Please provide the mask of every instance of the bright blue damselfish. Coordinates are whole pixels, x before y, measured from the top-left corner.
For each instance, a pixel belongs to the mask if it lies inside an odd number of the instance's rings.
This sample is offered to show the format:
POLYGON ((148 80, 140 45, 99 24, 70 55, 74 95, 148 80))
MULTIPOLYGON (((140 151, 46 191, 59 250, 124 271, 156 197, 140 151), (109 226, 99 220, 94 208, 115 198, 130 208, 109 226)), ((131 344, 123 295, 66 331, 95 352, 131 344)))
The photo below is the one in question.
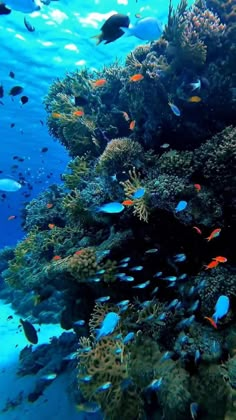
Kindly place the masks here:
POLYGON ((126 36, 134 36, 140 39, 148 41, 153 41, 159 39, 163 31, 162 25, 160 23, 156 18, 150 17, 149 17, 138 20, 135 26, 127 28, 125 27, 120 28, 125 32, 126 36))
POLYGON ((215 308, 215 312, 212 317, 217 324, 218 319, 220 319, 226 315, 228 313, 229 307, 230 302, 228 297, 224 295, 221 295, 218 299, 215 308))
POLYGON ((117 313, 113 312, 109 312, 105 317, 102 323, 101 328, 97 330, 97 335, 96 337, 97 341, 103 337, 104 337, 112 333, 115 329, 119 321, 120 317, 117 313))
POLYGON ((103 204, 102 206, 98 207, 96 211, 99 212, 109 213, 112 214, 119 213, 123 211, 125 207, 121 203, 117 202, 110 202, 112 203, 103 204))
POLYGON ((176 213, 182 211, 186 209, 188 203, 186 201, 182 200, 180 201, 179 202, 176 207, 175 210, 176 213))

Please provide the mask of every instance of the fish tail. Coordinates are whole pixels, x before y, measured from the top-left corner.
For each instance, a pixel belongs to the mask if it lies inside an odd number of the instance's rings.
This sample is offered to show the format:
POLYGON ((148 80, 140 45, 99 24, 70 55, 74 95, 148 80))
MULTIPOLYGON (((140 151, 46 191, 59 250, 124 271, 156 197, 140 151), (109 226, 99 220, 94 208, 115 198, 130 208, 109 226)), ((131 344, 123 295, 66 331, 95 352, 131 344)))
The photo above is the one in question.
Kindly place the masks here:
POLYGON ((102 37, 102 33, 95 35, 90 38, 92 39, 96 39, 96 45, 98 45, 102 42, 103 38, 102 37))

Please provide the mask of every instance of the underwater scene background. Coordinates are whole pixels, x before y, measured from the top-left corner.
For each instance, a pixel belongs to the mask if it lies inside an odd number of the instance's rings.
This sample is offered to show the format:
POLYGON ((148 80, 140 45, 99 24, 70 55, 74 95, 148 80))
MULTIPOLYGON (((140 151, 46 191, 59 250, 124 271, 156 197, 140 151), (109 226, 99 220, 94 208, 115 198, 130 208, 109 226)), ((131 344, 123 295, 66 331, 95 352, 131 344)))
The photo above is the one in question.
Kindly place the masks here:
POLYGON ((1 45, 2 57, 0 88, 1 132, 0 201, 0 332, 1 342, 0 365, 0 419, 103 419, 232 420, 236 418, 236 268, 235 264, 236 186, 236 133, 235 122, 236 100, 236 6, 232 0, 161 1, 135 0, 88 1, 48 0, 10 0, 0 6, 1 45))

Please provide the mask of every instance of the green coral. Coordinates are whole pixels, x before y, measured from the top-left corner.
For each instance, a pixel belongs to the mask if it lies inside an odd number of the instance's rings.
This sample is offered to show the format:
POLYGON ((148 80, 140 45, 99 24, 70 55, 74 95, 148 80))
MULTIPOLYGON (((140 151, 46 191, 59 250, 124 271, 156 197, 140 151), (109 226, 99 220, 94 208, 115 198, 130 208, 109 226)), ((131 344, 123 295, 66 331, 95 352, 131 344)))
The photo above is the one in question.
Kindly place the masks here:
POLYGON ((89 170, 88 155, 84 155, 82 156, 78 156, 73 160, 69 162, 68 167, 68 169, 72 172, 64 174, 63 173, 62 179, 64 180, 66 187, 72 190, 78 188, 79 185, 82 179, 88 174, 89 170))

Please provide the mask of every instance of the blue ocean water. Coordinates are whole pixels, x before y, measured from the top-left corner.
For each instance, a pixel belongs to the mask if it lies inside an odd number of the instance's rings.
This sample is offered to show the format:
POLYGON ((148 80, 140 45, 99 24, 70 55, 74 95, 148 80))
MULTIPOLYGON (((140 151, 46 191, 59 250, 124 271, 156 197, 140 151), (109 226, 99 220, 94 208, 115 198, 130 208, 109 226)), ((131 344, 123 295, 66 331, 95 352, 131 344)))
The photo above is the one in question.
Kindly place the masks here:
MULTIPOLYGON (((26 202, 53 183, 60 183, 60 174, 64 172, 68 161, 68 154, 61 145, 48 135, 45 119, 43 100, 48 91, 50 85, 55 78, 64 76, 67 71, 72 71, 86 67, 90 69, 99 69, 117 59, 122 61, 131 50, 140 43, 139 39, 124 37, 119 39, 114 43, 106 45, 100 44, 97 48, 94 41, 91 37, 99 33, 99 29, 107 18, 114 12, 118 12, 129 15, 132 23, 136 21, 135 14, 140 13, 142 17, 151 16, 157 16, 163 24, 167 21, 168 1, 164 0, 138 0, 91 0, 87 1, 65 0, 53 1, 47 6, 41 3, 41 10, 28 15, 15 11, 8 15, 0 16, 1 63, 0 82, 3 86, 5 94, 2 100, 4 105, 0 105, 1 118, 0 131, 0 163, 1 177, 12 177, 17 180, 20 172, 25 179, 25 185, 20 191, 7 194, 7 198, 0 201, 0 248, 6 245, 14 245, 24 234, 21 228, 21 221, 20 214, 26 202), (23 94, 29 96, 29 102, 23 106, 19 102, 20 95, 13 98, 8 95, 9 90, 18 84, 24 88, 23 94), (25 16, 35 28, 35 32, 28 32, 23 21, 25 16), (43 147, 48 147, 47 153, 40 153, 43 147), (22 157, 24 162, 19 162, 14 156, 22 157), (9 77, 9 72, 14 72, 16 78, 9 77), (8 221, 8 216, 17 216, 15 219, 8 221)), ((174 7, 178 1, 173 1, 174 7)))

